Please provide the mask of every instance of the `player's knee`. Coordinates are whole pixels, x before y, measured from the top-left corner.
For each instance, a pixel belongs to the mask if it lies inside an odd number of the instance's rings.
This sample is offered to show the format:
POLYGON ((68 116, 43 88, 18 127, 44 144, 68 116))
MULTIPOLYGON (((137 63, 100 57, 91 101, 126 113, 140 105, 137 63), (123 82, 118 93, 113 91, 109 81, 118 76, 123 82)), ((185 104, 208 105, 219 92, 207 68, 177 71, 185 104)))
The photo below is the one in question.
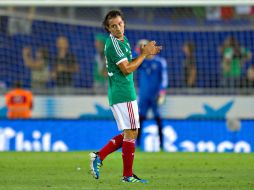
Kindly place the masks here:
POLYGON ((133 130, 135 129, 127 129, 129 130, 125 130, 124 133, 124 138, 127 139, 136 139, 138 134, 138 129, 133 130))

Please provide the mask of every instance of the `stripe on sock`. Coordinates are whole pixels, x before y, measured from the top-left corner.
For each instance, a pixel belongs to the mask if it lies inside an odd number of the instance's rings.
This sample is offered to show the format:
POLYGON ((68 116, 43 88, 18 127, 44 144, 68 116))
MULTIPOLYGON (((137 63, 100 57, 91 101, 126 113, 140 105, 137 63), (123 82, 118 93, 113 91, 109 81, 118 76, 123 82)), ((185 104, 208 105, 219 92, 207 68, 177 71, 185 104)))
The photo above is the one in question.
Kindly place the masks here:
POLYGON ((136 140, 134 139, 123 139, 123 141, 133 143, 135 143, 136 140))

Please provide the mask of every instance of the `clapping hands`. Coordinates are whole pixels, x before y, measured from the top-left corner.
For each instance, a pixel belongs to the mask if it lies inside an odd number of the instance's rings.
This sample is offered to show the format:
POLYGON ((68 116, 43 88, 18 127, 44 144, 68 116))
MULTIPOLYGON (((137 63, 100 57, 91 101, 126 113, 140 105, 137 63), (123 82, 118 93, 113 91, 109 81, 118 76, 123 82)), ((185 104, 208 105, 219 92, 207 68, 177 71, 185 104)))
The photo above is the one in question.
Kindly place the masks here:
POLYGON ((141 45, 140 49, 142 54, 146 55, 144 56, 154 55, 158 54, 162 49, 162 46, 157 46, 155 41, 151 41, 146 44, 147 45, 141 44, 141 45))

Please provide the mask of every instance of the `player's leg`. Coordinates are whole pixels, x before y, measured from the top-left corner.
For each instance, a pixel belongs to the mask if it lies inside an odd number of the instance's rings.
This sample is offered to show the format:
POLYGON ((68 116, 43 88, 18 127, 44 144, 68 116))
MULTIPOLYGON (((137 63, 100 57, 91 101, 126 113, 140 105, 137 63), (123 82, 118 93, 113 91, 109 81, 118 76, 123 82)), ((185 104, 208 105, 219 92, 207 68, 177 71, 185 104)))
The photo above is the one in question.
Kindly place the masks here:
POLYGON ((140 122, 140 126, 137 139, 137 146, 140 147, 141 145, 141 140, 142 128, 143 124, 146 119, 146 117, 140 114, 139 116, 140 120, 139 118, 140 122))
POLYGON ((135 149, 135 142, 137 137, 138 131, 138 129, 125 129, 124 132, 124 136, 122 149, 123 167, 123 176, 128 177, 133 175, 133 164, 135 149))
POLYGON ((137 137, 138 131, 138 129, 127 129, 125 130, 124 131, 124 137, 122 149, 123 167, 123 177, 122 181, 125 182, 135 183, 138 182, 143 183, 147 183, 147 180, 140 179, 140 178, 136 176, 133 172, 133 164, 135 149, 135 141, 137 137))
POLYGON ((154 101, 152 104, 152 109, 154 117, 155 120, 158 127, 158 132, 160 143, 160 148, 163 149, 163 136, 162 129, 163 131, 162 121, 159 110, 159 105, 158 107, 157 101, 154 101))
MULTIPOLYGON (((123 141, 123 135, 122 133, 114 137, 98 152, 94 152, 89 154, 90 156, 90 170, 95 179, 99 179, 100 173, 100 168, 102 165, 102 161, 111 153, 117 150, 122 147, 123 141)), ((118 126, 121 126, 122 124, 122 116, 119 112, 119 110, 118 106, 112 106, 111 109, 116 120, 118 126)))
MULTIPOLYGON (((102 161, 106 158, 106 156, 122 147, 123 140, 123 136, 125 136, 121 133, 111 139, 98 153, 99 156, 102 161)), ((113 114, 118 126, 120 126, 122 125, 121 121, 123 120, 122 116, 119 112, 119 110, 118 106, 112 106, 111 109, 113 113, 113 114)), ((119 130, 121 130, 120 128, 119 130)))
POLYGON ((90 169, 93 176, 97 179, 99 179, 100 171, 100 167, 102 166, 102 162, 106 157, 106 156, 122 147, 123 139, 123 134, 119 134, 111 139, 99 152, 94 152, 89 154, 90 156, 91 163, 90 164, 90 169))
POLYGON ((119 134, 117 135, 110 140, 98 153, 99 156, 102 161, 111 153, 117 150, 122 147, 123 139, 123 134, 119 134))
POLYGON ((133 171, 133 164, 135 149, 135 139, 137 138, 138 130, 139 129, 127 129, 125 130, 124 131, 124 137, 122 149, 123 167, 123 177, 122 181, 124 182, 135 183, 146 183, 149 181, 142 179, 141 179, 134 174, 133 171))
POLYGON ((148 101, 146 99, 142 98, 140 98, 139 101, 139 120, 140 126, 137 139, 137 146, 140 147, 141 145, 141 138, 143 123, 146 119, 147 112, 149 107, 148 101))
POLYGON ((160 148, 163 149, 163 136, 162 129, 163 129, 162 125, 162 121, 160 117, 161 116, 157 116, 156 118, 155 116, 155 120, 158 126, 158 131, 160 142, 160 148))
POLYGON ((137 176, 133 174, 133 163, 135 151, 135 142, 138 134, 139 124, 139 117, 138 110, 137 101, 131 101, 133 102, 129 102, 123 103, 118 105, 119 114, 121 114, 122 122, 118 122, 121 124, 118 127, 124 131, 124 137, 122 147, 123 170, 123 182, 147 182, 144 180, 140 180, 142 179, 137 178, 137 176))
POLYGON ((102 165, 102 160, 101 162, 99 155, 98 157, 98 152, 92 152, 89 154, 90 158, 90 171, 92 175, 95 179, 99 179, 100 173, 100 168, 102 165))

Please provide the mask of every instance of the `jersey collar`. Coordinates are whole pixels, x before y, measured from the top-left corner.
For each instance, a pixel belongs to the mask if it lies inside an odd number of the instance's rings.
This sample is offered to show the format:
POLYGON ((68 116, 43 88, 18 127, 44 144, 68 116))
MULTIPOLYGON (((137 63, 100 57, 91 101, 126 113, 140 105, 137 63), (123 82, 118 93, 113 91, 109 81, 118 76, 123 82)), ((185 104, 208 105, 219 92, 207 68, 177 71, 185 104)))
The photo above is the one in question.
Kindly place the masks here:
POLYGON ((125 40, 126 39, 121 40, 115 37, 111 34, 110 33, 110 37, 112 37, 118 40, 119 41, 124 42, 125 40))

